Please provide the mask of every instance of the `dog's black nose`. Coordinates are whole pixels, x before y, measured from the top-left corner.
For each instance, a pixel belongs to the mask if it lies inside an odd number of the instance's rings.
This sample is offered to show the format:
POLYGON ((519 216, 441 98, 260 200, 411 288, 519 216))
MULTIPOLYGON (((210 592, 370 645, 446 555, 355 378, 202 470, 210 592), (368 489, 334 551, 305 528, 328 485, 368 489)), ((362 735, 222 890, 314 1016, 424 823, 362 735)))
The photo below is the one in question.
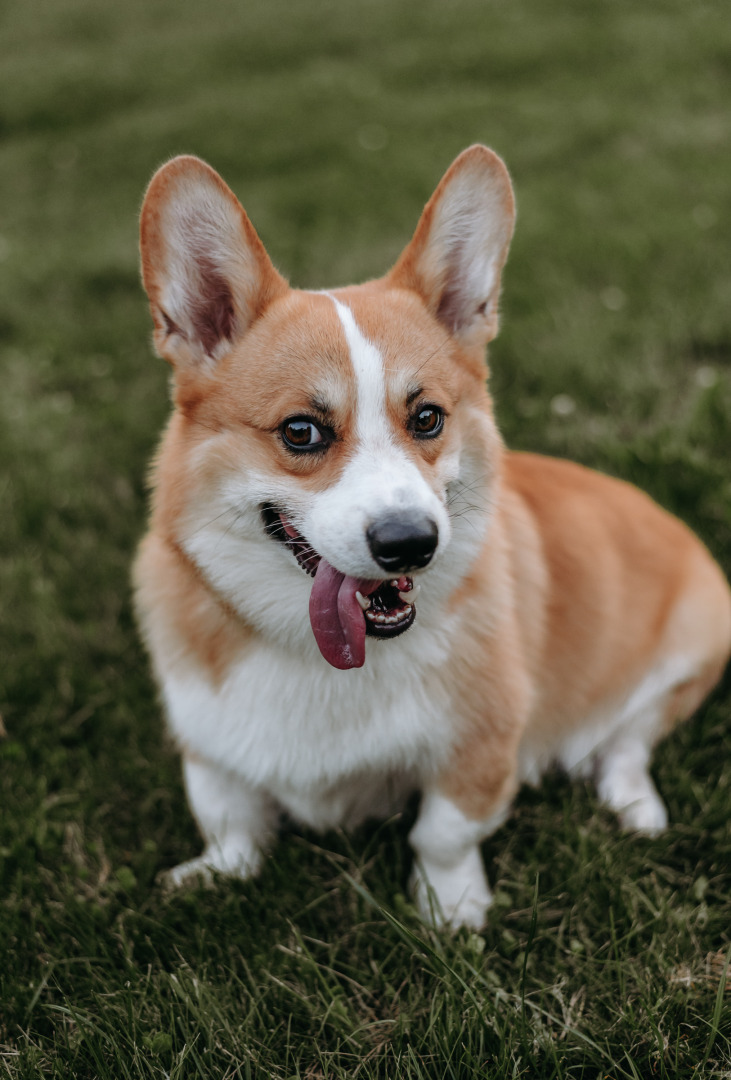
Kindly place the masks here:
POLYGON ((390 573, 404 573, 408 571, 425 567, 431 559, 436 548, 438 540, 438 529, 436 523, 425 515, 394 514, 376 521, 367 529, 366 536, 371 553, 378 565, 390 573))

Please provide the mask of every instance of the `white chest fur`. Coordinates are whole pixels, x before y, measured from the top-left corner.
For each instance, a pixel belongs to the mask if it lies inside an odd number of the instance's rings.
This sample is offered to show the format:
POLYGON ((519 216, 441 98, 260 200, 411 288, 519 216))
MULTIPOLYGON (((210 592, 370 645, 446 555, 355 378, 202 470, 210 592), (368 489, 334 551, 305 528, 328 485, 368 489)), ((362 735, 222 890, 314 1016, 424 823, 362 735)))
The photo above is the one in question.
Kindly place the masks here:
POLYGON ((415 627, 400 642, 370 642, 368 661, 363 669, 342 672, 329 667, 312 646, 307 654, 285 653, 275 645, 261 642, 232 668, 218 689, 193 669, 168 673, 163 682, 170 727, 185 749, 199 755, 272 795, 299 820, 317 827, 350 823, 364 816, 385 787, 402 786, 405 780, 424 778, 443 762, 453 736, 448 692, 438 674, 446 660, 446 635, 425 634, 415 627))

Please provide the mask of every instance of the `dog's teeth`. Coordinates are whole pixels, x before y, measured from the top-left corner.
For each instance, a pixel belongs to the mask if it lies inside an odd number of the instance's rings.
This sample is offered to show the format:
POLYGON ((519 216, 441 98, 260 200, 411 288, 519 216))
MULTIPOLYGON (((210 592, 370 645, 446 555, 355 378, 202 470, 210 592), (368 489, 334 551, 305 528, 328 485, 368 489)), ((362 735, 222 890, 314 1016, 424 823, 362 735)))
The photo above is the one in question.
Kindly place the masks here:
POLYGON ((413 604, 420 591, 421 586, 417 584, 407 591, 399 591, 398 595, 403 602, 409 605, 413 604))
POLYGON ((360 591, 355 591, 355 597, 359 605, 360 605, 364 612, 368 610, 371 606, 371 602, 370 598, 363 596, 360 591))

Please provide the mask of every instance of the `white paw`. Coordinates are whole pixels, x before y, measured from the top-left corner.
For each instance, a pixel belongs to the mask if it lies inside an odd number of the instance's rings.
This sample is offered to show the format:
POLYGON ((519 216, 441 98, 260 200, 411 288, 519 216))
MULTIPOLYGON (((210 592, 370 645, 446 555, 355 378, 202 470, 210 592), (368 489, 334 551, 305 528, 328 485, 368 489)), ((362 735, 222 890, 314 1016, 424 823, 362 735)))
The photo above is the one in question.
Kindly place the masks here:
POLYGON ((432 865, 426 866, 420 861, 415 862, 411 882, 412 893, 420 915, 424 922, 437 928, 457 929, 464 926, 474 930, 481 930, 486 922, 487 910, 493 900, 486 879, 479 850, 475 849, 461 863, 448 869, 432 865))
POLYGON ((160 872, 157 876, 158 883, 167 889, 175 889, 187 885, 193 885, 197 883, 211 884, 213 879, 212 868, 203 855, 180 864, 168 870, 160 872))
POLYGON ((653 792, 638 799, 617 811, 621 825, 625 830, 640 833, 650 837, 658 836, 666 829, 668 822, 668 816, 666 808, 659 796, 653 792))
POLYGON ((631 746, 621 753, 616 752, 603 761, 598 783, 598 794, 601 801, 616 813, 622 826, 625 830, 655 837, 664 831, 668 823, 667 811, 645 766, 647 751, 644 746, 631 746))
POLYGON ((240 851, 225 852, 220 849, 208 848, 199 856, 160 874, 157 878, 164 888, 172 889, 199 884, 212 885, 216 874, 232 877, 244 880, 254 875, 259 869, 260 859, 259 854, 246 856, 240 851))

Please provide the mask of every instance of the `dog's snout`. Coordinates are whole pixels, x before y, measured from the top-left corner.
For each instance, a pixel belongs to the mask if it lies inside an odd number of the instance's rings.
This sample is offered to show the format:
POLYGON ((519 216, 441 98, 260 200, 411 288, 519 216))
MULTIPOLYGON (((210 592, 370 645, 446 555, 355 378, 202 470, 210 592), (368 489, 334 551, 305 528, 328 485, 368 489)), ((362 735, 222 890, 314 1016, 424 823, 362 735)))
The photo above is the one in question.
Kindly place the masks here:
POLYGON ((431 560, 438 543, 438 528, 434 520, 425 515, 396 514, 380 519, 369 526, 366 535, 371 554, 379 566, 390 573, 401 573, 425 567, 431 560))

